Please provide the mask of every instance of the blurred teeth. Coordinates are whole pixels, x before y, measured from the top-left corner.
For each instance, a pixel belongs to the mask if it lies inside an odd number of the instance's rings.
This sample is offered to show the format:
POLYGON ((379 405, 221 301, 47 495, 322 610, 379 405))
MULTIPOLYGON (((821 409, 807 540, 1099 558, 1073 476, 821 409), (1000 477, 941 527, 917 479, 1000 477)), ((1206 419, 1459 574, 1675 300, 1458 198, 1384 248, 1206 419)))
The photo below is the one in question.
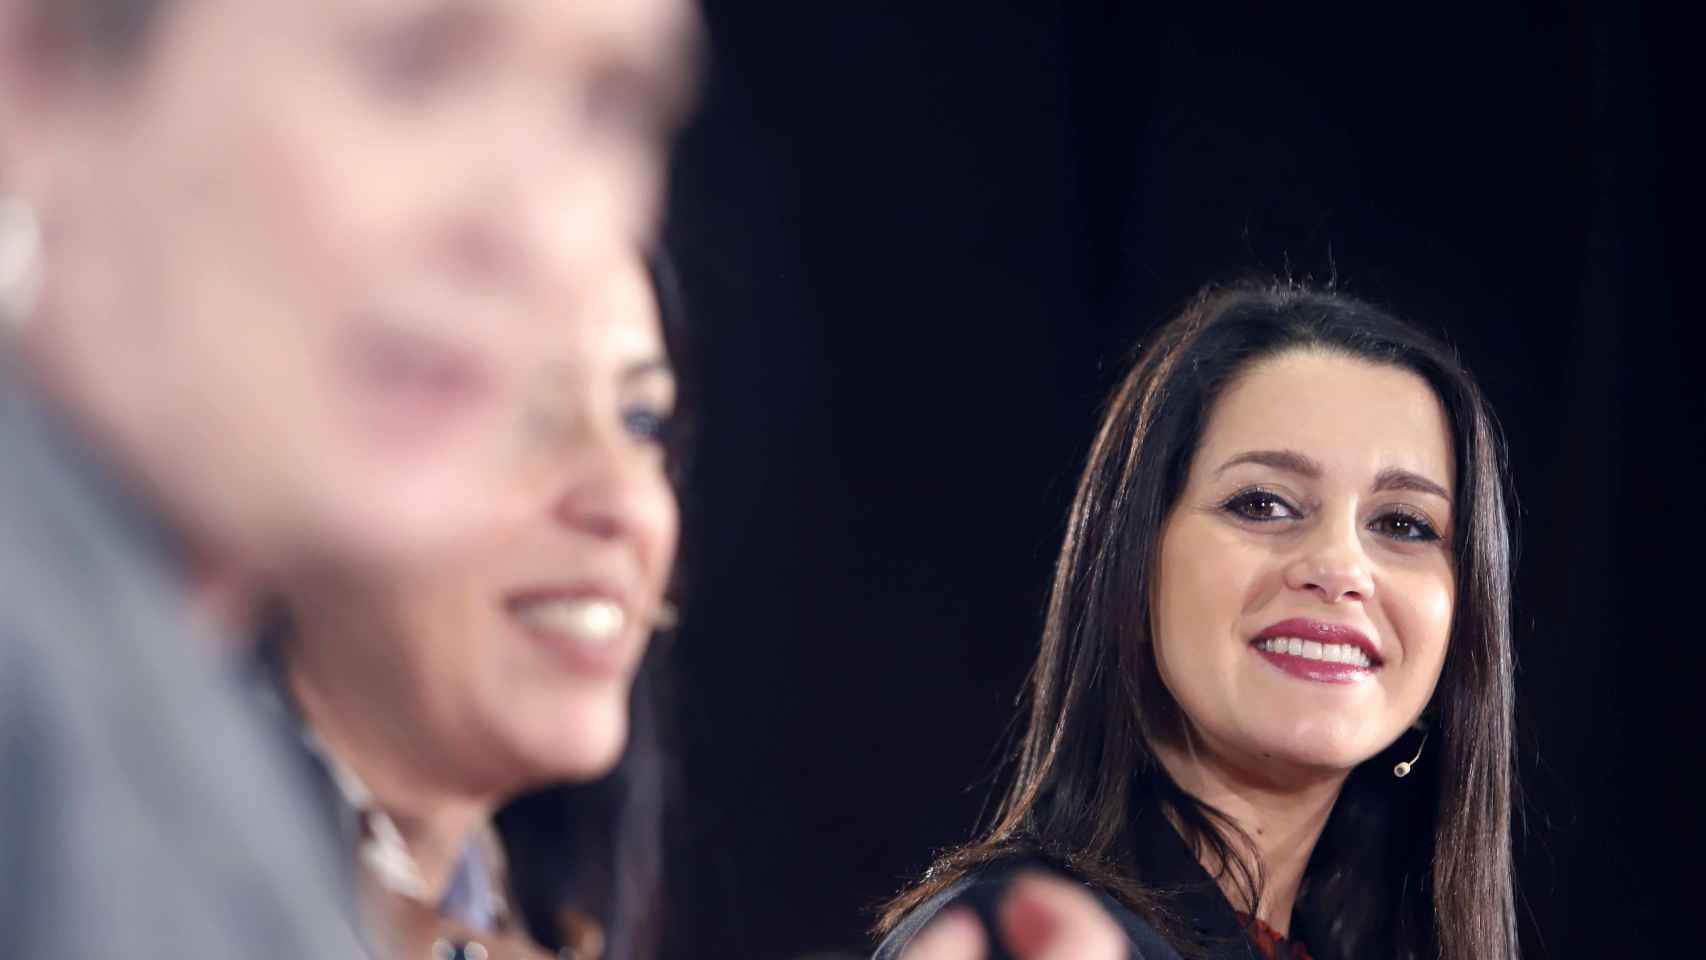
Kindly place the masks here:
POLYGON ((597 598, 542 601, 529 604, 518 610, 519 618, 531 626, 563 635, 582 643, 597 646, 607 644, 620 635, 626 625, 627 617, 623 608, 612 600, 597 598))
POLYGON ((1260 640, 1256 645, 1259 649, 1269 652, 1329 663, 1341 663, 1362 668, 1372 668, 1372 661, 1360 647, 1349 644, 1325 644, 1315 641, 1292 637, 1276 637, 1260 640))

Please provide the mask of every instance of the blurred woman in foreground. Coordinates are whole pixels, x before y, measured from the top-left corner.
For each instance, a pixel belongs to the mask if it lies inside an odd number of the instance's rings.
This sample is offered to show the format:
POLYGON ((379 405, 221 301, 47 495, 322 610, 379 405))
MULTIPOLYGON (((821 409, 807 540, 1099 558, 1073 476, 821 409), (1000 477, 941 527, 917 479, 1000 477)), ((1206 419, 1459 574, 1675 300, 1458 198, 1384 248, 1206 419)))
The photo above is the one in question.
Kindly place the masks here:
POLYGON ((490 528, 497 491, 510 489, 523 439, 522 402, 552 365, 556 318, 577 308, 596 254, 617 239, 636 244, 654 231, 669 140, 689 88, 694 20, 689 0, 0 0, 0 463, 0 764, 7 772, 0 798, 0 919, 11 948, 35 957, 350 957, 348 926, 333 896, 331 837, 315 830, 283 757, 228 681, 219 658, 251 633, 258 599, 305 571, 372 572, 463 551, 464 537, 490 528))

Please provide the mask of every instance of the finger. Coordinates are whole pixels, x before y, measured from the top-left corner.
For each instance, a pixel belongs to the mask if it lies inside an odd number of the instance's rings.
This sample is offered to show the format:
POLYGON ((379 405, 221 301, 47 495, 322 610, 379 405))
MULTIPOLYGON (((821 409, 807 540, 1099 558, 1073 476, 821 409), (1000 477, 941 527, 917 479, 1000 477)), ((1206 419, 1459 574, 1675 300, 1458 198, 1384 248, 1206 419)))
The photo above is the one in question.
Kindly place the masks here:
POLYGON ((1001 906, 999 919, 1003 941, 1016 960, 1126 960, 1127 941, 1113 919, 1086 889, 1075 883, 1060 878, 1029 874, 1014 881, 1001 906))
POLYGON ((963 907, 954 907, 945 911, 929 924, 902 955, 902 960, 985 960, 987 945, 981 923, 973 912, 963 907))

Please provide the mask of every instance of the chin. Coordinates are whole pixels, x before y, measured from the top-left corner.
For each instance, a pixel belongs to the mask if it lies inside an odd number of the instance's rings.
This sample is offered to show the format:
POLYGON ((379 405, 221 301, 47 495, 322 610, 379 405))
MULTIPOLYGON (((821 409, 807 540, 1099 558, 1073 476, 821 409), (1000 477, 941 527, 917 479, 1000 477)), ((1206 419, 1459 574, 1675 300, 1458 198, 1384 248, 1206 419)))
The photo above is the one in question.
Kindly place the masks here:
POLYGON ((620 760, 628 742, 629 722, 627 701, 623 696, 618 703, 578 703, 567 709, 552 711, 554 715, 548 722, 533 725, 516 750, 529 771, 529 779, 539 784, 586 782, 599 779, 610 773, 620 760))
POLYGON ((1264 755, 1296 768, 1317 771, 1333 771, 1347 773, 1368 758, 1363 753, 1353 750, 1319 746, 1301 747, 1295 744, 1265 746, 1261 748, 1264 755))
POLYGON ((1356 729, 1347 729, 1348 723, 1327 722, 1318 724, 1300 724, 1290 732, 1278 737, 1270 735, 1253 737, 1252 750, 1275 761, 1310 770, 1348 772, 1379 752, 1379 745, 1368 742, 1366 736, 1356 729))

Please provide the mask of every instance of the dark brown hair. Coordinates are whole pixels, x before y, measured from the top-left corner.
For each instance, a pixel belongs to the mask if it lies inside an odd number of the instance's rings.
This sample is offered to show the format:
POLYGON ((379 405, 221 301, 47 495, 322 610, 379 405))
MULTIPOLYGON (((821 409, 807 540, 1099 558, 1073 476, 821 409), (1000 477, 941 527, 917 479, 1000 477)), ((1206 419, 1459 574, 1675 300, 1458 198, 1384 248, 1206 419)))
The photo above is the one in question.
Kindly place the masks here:
POLYGON ((1384 957, 1476 960, 1517 954, 1510 833, 1513 788, 1513 670, 1510 638, 1512 541, 1502 440, 1489 407, 1452 351, 1366 302, 1293 282, 1262 281, 1207 289, 1159 332, 1112 394, 1080 480, 1057 563, 1037 661, 1027 683, 1025 728, 1011 756, 1011 781, 988 829, 975 841, 940 858, 921 882, 888 903, 878 927, 884 933, 921 903, 983 866, 1018 855, 1041 856, 1108 892, 1192 952, 1164 891, 1145 885, 1132 851, 1141 826, 1164 816, 1231 881, 1239 908, 1252 912, 1262 884, 1246 838, 1227 817, 1179 789, 1160 766, 1151 745, 1171 741, 1181 727, 1179 708, 1159 678, 1152 648, 1150 595, 1162 528, 1179 496, 1208 415, 1224 389, 1255 362, 1289 350, 1322 350, 1415 372, 1429 384, 1447 412, 1456 458, 1457 522, 1452 544, 1457 601, 1442 675, 1429 709, 1428 763, 1400 782, 1390 770, 1409 737, 1351 773, 1313 855, 1297 907, 1299 930, 1318 958, 1384 957))

